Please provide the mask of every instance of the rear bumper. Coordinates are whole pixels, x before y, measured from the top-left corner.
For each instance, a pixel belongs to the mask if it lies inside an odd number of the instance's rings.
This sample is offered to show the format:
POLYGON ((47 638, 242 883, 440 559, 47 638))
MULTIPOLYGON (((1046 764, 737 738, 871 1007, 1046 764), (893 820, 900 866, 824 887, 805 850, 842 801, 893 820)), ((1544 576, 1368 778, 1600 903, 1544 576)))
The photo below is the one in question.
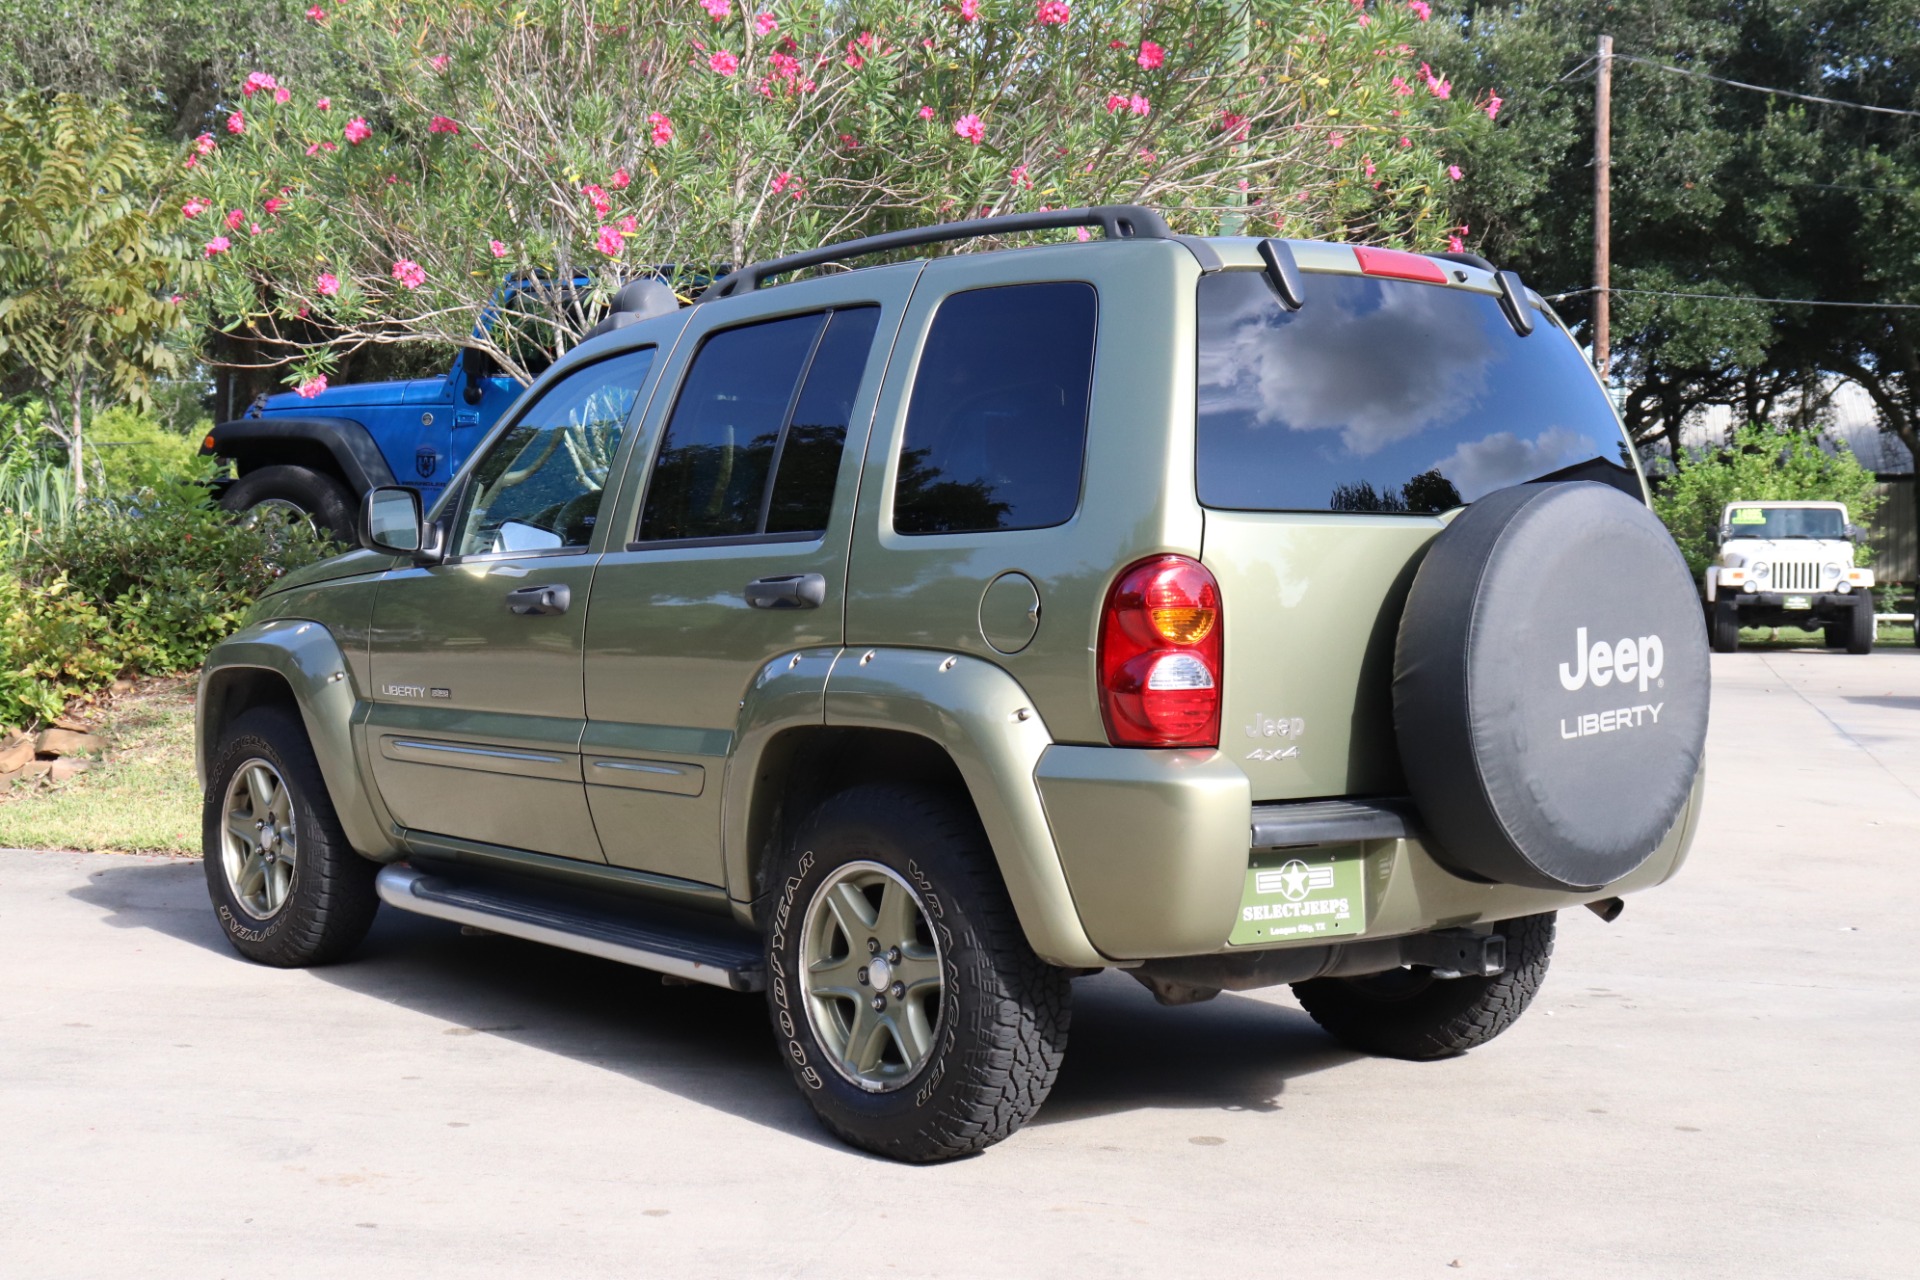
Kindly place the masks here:
POLYGON ((1413 808, 1405 799, 1329 800, 1253 804, 1246 776, 1231 759, 1217 752, 1129 750, 1055 745, 1045 751, 1034 773, 1076 910, 1093 945, 1107 958, 1126 961, 1326 943, 1326 937, 1228 947, 1241 913, 1251 864, 1258 854, 1278 850, 1312 864, 1316 854, 1361 859, 1365 926, 1350 938, 1383 938, 1554 911, 1650 887, 1672 876, 1683 860, 1697 822, 1703 777, 1697 778, 1685 811, 1654 854, 1632 874, 1599 890, 1572 892, 1468 881, 1439 866, 1423 843, 1413 808))

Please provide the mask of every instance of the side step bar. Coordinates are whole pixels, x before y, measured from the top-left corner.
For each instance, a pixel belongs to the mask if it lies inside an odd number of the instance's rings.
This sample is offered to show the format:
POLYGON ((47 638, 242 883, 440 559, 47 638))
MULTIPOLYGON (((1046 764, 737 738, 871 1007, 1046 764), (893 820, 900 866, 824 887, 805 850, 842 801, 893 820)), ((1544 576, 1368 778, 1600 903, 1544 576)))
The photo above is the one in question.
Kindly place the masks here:
POLYGON ((1254 805, 1252 810, 1251 849, 1262 850, 1355 843, 1360 841, 1407 838, 1417 835, 1418 829, 1411 800, 1403 797, 1366 800, 1333 799, 1254 805))
POLYGON ((490 886, 462 884, 400 863, 383 867, 375 882, 380 899, 395 908, 604 958, 684 979, 738 991, 757 991, 765 989, 764 961, 758 943, 747 935, 692 927, 678 922, 656 923, 515 893, 490 886))

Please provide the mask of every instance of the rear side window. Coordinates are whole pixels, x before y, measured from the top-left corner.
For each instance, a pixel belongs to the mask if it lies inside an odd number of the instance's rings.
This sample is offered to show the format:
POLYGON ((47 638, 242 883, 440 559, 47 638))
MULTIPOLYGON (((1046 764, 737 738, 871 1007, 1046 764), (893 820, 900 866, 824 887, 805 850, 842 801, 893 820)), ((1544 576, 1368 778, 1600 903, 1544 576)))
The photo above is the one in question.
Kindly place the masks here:
POLYGON ((637 540, 647 542, 819 532, 825 530, 853 403, 870 353, 879 308, 867 306, 786 318, 723 331, 708 338, 692 363, 665 431, 648 490, 637 540))
POLYGON ((892 516, 896 532, 915 535, 1040 528, 1065 523, 1077 509, 1082 477, 1097 320, 1097 296, 1092 286, 1077 281, 990 288, 959 293, 943 300, 930 328, 908 411, 892 516))
POLYGON ((1197 486, 1201 503, 1221 509, 1424 513, 1447 511, 1498 489, 1530 481, 1597 480, 1643 498, 1626 440, 1613 411, 1573 342, 1548 322, 1523 339, 1508 324, 1492 295, 1372 277, 1314 273, 1306 276, 1304 306, 1295 313, 1282 308, 1261 273, 1231 271, 1202 278, 1198 296, 1197 486))

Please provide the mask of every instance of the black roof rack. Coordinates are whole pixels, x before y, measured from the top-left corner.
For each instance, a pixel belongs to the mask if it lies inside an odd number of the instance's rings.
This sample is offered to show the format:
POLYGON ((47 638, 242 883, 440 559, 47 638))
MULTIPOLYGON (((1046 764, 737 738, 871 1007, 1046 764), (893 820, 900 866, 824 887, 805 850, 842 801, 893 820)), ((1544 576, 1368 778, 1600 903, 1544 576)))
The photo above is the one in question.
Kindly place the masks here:
POLYGON ((1108 205, 973 219, 875 235, 752 264, 729 273, 709 286, 697 300, 701 302, 753 292, 771 277, 860 256, 937 243, 1022 232, 1081 227, 1101 227, 1107 239, 1176 239, 1160 213, 1142 206, 1108 205))

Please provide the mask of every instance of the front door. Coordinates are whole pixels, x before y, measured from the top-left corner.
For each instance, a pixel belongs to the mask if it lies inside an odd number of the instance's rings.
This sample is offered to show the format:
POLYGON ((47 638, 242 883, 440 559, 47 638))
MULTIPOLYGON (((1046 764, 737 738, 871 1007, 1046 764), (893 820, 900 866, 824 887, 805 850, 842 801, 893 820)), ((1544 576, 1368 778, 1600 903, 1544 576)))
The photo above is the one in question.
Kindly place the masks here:
POLYGON ((451 516, 448 559, 442 564, 394 570, 378 586, 371 638, 373 705, 367 747, 382 796, 397 821, 410 830, 576 858, 603 861, 582 787, 579 745, 585 714, 582 687, 582 639, 595 558, 603 542, 598 521, 628 419, 648 386, 656 352, 644 347, 576 368, 550 385, 484 451, 464 484, 451 516))
POLYGON ((698 310, 665 375, 678 393, 658 396, 637 450, 654 458, 643 489, 623 497, 612 547, 600 566, 586 637, 586 686, 590 715, 582 748, 590 807, 610 863, 705 883, 722 883, 720 785, 743 699, 760 667, 779 655, 841 643, 848 535, 862 456, 884 360, 919 268, 905 264, 770 290, 752 306, 698 310))

